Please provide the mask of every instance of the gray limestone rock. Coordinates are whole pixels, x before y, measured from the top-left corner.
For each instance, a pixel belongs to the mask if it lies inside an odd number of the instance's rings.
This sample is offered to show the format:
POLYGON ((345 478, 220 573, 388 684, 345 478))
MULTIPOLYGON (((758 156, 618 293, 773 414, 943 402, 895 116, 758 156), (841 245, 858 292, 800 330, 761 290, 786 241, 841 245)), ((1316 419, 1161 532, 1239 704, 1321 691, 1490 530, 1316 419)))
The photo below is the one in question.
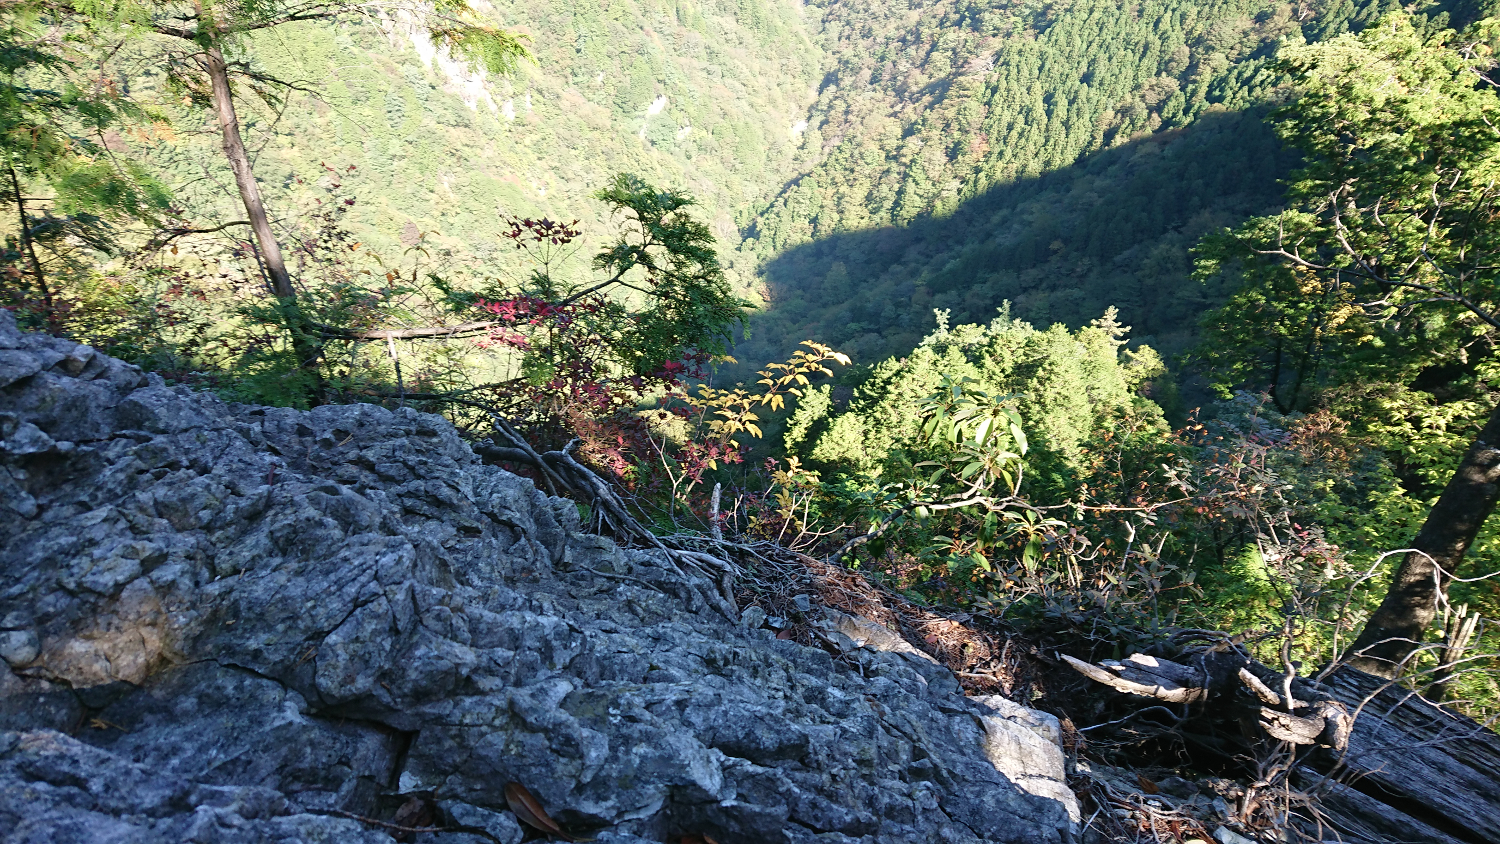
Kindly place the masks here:
POLYGON ((528 481, 483 464, 440 417, 367 405, 321 407, 309 412, 233 405, 164 384, 84 346, 17 332, 7 312, 0 318, 0 732, 0 842, 389 842, 390 830, 344 816, 386 817, 412 793, 434 802, 443 831, 414 837, 435 842, 518 841, 523 835, 503 797, 506 783, 522 783, 563 827, 602 842, 647 842, 705 833, 726 844, 777 842, 1067 842, 1075 836, 1078 806, 1066 787, 1055 722, 1004 699, 968 700, 947 671, 871 621, 829 615, 826 626, 848 652, 838 660, 722 615, 711 583, 683 575, 659 556, 583 533, 573 504, 547 498, 528 481))
POLYGON ((519 844, 525 834, 515 816, 507 812, 499 812, 457 801, 442 801, 438 805, 451 825, 472 830, 479 830, 491 840, 500 844, 519 844))
POLYGON ((27 630, 0 632, 0 658, 13 667, 21 667, 31 662, 39 655, 40 649, 39 642, 35 633, 27 630))

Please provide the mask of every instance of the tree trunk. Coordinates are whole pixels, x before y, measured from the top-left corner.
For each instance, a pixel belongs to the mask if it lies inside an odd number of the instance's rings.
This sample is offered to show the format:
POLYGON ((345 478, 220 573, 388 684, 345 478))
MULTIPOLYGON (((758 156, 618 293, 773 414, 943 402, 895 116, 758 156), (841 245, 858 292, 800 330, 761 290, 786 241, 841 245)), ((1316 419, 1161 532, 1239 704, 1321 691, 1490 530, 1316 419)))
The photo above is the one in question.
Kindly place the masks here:
POLYGON ((1468 451, 1423 525, 1413 545, 1414 550, 1405 556, 1383 601, 1351 648, 1351 666, 1375 675, 1391 678, 1398 676, 1437 615, 1440 596, 1446 596, 1448 584, 1500 496, 1500 406, 1496 407, 1468 451))
POLYGON ((277 240, 270 226, 267 214, 241 134, 230 87, 226 63, 219 48, 211 48, 205 51, 203 64, 211 82, 214 107, 222 135, 222 148, 229 162, 258 247, 273 294, 284 300, 295 300, 296 294, 277 240))
POLYGON ((16 171, 12 164, 9 171, 17 205, 20 240, 30 260, 39 291, 42 297, 45 310, 45 318, 49 332, 56 328, 56 306, 35 249, 25 208, 25 201, 16 171))
MULTIPOLYGON (((1340 840, 1349 844, 1495 844, 1500 841, 1500 737, 1484 725, 1436 705, 1393 682, 1342 668, 1320 681, 1290 678, 1232 648, 1220 651, 1208 648, 1178 654, 1173 661, 1141 654, 1093 665, 1060 653, 1061 659, 1086 677, 1139 700, 1136 714, 1155 709, 1174 716, 1173 725, 1151 728, 1140 721, 1103 741, 1160 742, 1167 733, 1184 743, 1194 766, 1213 760, 1255 761, 1262 775, 1271 768, 1260 766, 1278 755, 1266 737, 1301 748, 1256 788, 1280 789, 1289 767, 1293 789, 1314 800, 1281 819, 1301 827, 1308 841, 1340 840), (1181 708, 1179 715, 1154 701, 1181 708)), ((1124 719, 1085 726, 1080 734, 1130 720, 1124 719)))
POLYGON ((268 216, 241 134, 230 86, 227 65, 219 48, 211 47, 204 51, 202 65, 210 78, 214 107, 222 135, 222 148, 229 162, 256 241, 272 294, 279 300, 300 370, 312 375, 315 394, 319 383, 316 366, 322 347, 313 338, 301 313, 296 293, 277 239, 269 223, 268 216))

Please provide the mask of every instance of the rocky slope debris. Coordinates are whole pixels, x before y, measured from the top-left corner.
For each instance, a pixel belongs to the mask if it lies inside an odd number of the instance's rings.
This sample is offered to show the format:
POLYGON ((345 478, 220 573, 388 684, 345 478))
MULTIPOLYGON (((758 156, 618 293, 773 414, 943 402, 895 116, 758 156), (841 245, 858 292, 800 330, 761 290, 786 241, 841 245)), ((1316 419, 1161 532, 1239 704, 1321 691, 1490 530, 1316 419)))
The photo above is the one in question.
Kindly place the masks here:
MULTIPOLYGON (((947 669, 867 635, 835 657, 726 616, 710 581, 684 575, 657 553, 624 548, 582 530, 573 502, 545 497, 529 481, 482 463, 441 417, 368 405, 319 407, 311 412, 224 404, 67 341, 18 332, 8 313, 0 316, 0 842, 379 842, 519 842, 525 833, 504 801, 506 783, 522 783, 565 830, 606 844, 707 834, 723 844, 775 842, 1066 842, 1076 837, 1078 807, 1066 785, 1055 720, 1002 699, 967 699, 947 669), (399 805, 426 805, 426 832, 408 833, 389 825, 399 805)), ((830 629, 855 628, 830 615, 830 629)))

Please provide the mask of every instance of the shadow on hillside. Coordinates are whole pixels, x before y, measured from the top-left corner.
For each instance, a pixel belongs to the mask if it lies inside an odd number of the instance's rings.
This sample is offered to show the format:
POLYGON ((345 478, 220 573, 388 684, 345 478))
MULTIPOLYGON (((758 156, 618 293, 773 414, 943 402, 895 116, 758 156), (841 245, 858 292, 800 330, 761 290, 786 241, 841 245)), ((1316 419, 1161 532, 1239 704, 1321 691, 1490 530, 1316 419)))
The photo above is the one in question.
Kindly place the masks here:
POLYGON ((1115 305, 1137 341, 1151 343, 1170 355, 1192 344, 1201 313, 1224 300, 1223 286, 1192 281, 1190 249, 1203 234, 1276 209, 1282 196, 1280 182, 1296 164, 1296 153, 1282 147, 1259 111, 1209 113, 1191 125, 1084 157, 1071 166, 1037 177, 995 187, 961 204, 951 215, 921 219, 908 226, 841 233, 791 249, 769 261, 762 270, 773 300, 769 308, 755 315, 734 354, 746 364, 783 359, 800 340, 814 339, 833 345, 867 364, 911 350, 935 325, 933 308, 951 309, 950 324, 989 321, 1003 301, 1012 301, 1013 314, 1043 327, 1057 321, 1076 328, 1115 305))

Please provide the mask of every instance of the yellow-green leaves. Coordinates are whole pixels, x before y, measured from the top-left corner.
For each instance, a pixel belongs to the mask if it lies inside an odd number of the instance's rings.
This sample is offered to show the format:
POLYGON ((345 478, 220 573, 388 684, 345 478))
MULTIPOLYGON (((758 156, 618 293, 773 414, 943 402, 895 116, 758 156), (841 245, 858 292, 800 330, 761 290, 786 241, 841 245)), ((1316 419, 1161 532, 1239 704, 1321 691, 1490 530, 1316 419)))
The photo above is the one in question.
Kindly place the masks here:
POLYGON ((849 357, 817 342, 803 341, 808 350, 797 350, 786 363, 772 363, 758 373, 761 377, 756 383, 765 387, 759 393, 752 393, 742 388, 724 390, 702 385, 684 399, 698 416, 705 420, 712 438, 737 446, 736 436, 745 432, 759 439, 764 434, 758 424, 760 418, 753 410, 758 407, 769 407, 773 412, 785 408, 785 396, 802 397, 803 391, 797 385, 809 385, 808 375, 833 375, 828 362, 849 364, 849 357))

